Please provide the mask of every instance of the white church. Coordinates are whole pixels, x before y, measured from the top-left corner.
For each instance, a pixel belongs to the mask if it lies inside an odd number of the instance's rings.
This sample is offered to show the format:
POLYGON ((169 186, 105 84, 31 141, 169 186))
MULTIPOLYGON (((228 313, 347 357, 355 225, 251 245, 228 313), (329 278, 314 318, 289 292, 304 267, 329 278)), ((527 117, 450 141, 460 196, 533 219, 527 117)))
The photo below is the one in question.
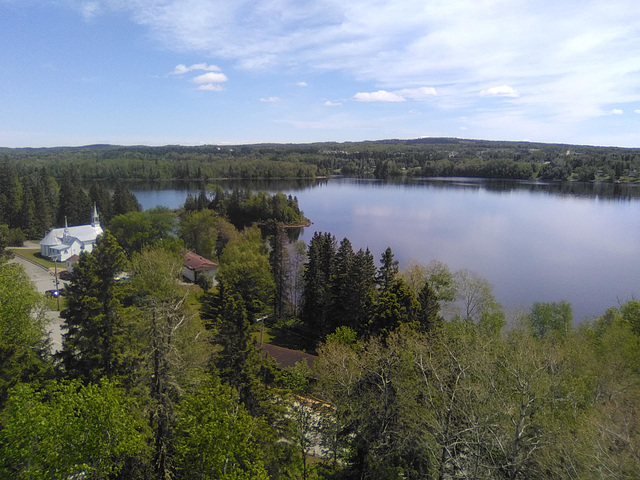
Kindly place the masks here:
POLYGON ((95 246, 97 237, 103 233, 96 206, 94 206, 91 224, 68 227, 65 219, 65 227, 52 229, 40 242, 42 256, 60 262, 64 262, 75 255, 79 255, 83 252, 91 252, 95 246))

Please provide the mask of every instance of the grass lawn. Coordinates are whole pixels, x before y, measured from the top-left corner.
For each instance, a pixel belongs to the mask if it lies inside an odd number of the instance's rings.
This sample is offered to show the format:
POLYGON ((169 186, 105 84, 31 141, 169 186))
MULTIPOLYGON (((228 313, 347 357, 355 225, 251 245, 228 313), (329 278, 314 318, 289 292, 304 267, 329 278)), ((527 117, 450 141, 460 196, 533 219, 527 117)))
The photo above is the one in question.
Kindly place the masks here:
MULTIPOLYGON (((17 255, 26 258, 48 268, 54 268, 55 263, 40 256, 40 249, 32 249, 12 248, 10 247, 6 249, 17 255)), ((65 263, 57 262, 57 266, 59 270, 66 269, 65 263)))

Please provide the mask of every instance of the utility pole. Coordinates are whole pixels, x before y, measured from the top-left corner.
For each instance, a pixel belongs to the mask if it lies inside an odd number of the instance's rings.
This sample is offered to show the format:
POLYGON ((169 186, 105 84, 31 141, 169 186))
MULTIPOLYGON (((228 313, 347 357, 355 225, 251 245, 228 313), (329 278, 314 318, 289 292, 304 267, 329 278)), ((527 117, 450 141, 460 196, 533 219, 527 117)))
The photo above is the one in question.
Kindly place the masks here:
POLYGON ((55 285, 57 294, 56 299, 57 297, 57 310, 60 311, 60 297, 59 286, 57 270, 57 265, 58 255, 53 256, 54 261, 55 281, 55 285))
POLYGON ((261 322, 260 345, 262 348, 263 344, 264 328, 264 320, 268 318, 268 314, 267 316, 264 316, 256 320, 256 322, 261 322))

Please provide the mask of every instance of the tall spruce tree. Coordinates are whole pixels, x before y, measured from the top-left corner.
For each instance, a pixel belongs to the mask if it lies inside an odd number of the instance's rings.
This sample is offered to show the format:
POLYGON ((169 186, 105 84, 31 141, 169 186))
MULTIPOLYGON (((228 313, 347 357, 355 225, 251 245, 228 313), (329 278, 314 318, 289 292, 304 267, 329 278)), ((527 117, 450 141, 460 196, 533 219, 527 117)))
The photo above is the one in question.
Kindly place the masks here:
POLYGON ((202 301, 201 317, 209 329, 215 332, 212 338, 215 345, 220 345, 221 351, 213 358, 213 363, 219 373, 221 379, 238 391, 240 399, 252 415, 257 416, 263 414, 264 398, 259 384, 260 356, 257 346, 251 335, 251 323, 243 300, 240 294, 234 291, 232 286, 222 279, 217 289, 203 296, 202 301))
POLYGON ((89 189, 89 197, 92 205, 95 205, 100 216, 101 223, 104 225, 108 225, 113 215, 113 204, 111 195, 103 183, 98 182, 94 182, 89 189))
POLYGON ((113 216, 125 214, 132 211, 141 211, 142 208, 134 194, 130 192, 127 186, 122 182, 117 182, 114 188, 112 205, 113 203, 113 216))
POLYGON ((440 307, 437 295, 427 280, 424 284, 418 295, 418 301, 420 304, 420 309, 417 318, 420 325, 420 329, 424 332, 432 332, 441 327, 444 320, 440 315, 440 307))
POLYGON ((378 284, 383 291, 388 289, 392 284, 399 272, 398 261, 394 259, 393 252, 389 246, 383 253, 381 257, 381 266, 378 273, 378 284))
POLYGON ((90 200, 80 185, 73 180, 69 174, 62 181, 60 186, 57 217, 56 223, 59 227, 65 225, 65 221, 70 225, 79 225, 88 224, 90 220, 92 208, 90 200))
POLYGON ((274 227, 274 233, 270 238, 270 244, 271 248, 270 255, 270 260, 271 268, 275 284, 274 295, 274 314, 276 318, 283 318, 289 308, 289 292, 291 287, 290 280, 289 257, 287 247, 287 236, 285 230, 284 224, 280 223, 274 227))
POLYGON ((104 376, 115 378, 128 375, 130 368, 126 355, 131 327, 125 319, 121 301, 124 293, 121 285, 115 280, 115 276, 123 269, 126 263, 125 254, 109 231, 105 231, 97 240, 96 246, 92 252, 81 254, 80 259, 73 271, 67 298, 67 309, 64 315, 62 349, 58 354, 62 362, 66 376, 73 378, 80 378, 88 382, 95 382, 104 376))
POLYGON ((304 287, 302 298, 301 318, 313 335, 315 341, 322 340, 331 330, 331 323, 330 316, 332 301, 331 281, 334 275, 335 264, 336 242, 335 237, 329 233, 322 233, 316 232, 310 242, 308 250, 308 258, 303 276, 304 280, 304 287))

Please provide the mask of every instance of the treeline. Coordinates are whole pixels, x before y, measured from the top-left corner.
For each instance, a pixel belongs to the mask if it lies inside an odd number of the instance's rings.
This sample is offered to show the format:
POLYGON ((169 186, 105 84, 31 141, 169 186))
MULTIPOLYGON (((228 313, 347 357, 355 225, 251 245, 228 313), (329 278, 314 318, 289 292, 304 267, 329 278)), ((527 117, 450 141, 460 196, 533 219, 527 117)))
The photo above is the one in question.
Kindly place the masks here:
POLYGON ((106 226, 113 216, 141 210, 140 205, 135 197, 122 182, 116 183, 113 193, 109 192, 103 183, 93 182, 88 191, 82 187, 73 171, 68 171, 64 177, 57 180, 43 169, 29 174, 19 174, 13 163, 6 161, 0 163, 0 225, 4 225, 3 235, 7 238, 10 245, 21 246, 25 239, 40 239, 53 227, 62 227, 66 223, 70 226, 90 223, 93 206, 97 206, 102 221, 106 226))
POLYGON ((199 211, 207 208, 228 219, 237 229, 241 230, 255 223, 263 225, 267 223, 274 224, 282 223, 287 226, 305 226, 309 224, 309 220, 305 218, 299 207, 297 197, 287 196, 279 192, 272 195, 261 190, 255 194, 249 190, 235 189, 231 192, 226 192, 220 185, 211 185, 203 189, 197 197, 189 196, 185 202, 184 207, 185 212, 199 211))
POLYGON ((220 178, 263 179, 286 178, 309 178, 321 175, 373 176, 380 178, 403 176, 464 176, 509 179, 526 179, 598 181, 637 181, 640 175, 640 149, 517 142, 498 142, 449 138, 429 138, 412 140, 389 140, 370 142, 262 145, 216 146, 211 145, 190 147, 176 146, 153 147, 137 146, 127 147, 103 145, 80 147, 0 149, 0 155, 13 164, 20 174, 41 170, 59 180, 65 176, 70 168, 77 170, 83 181, 132 179, 143 180, 205 180, 220 178))
POLYGON ((22 174, 44 169, 47 174, 59 179, 65 176, 70 169, 76 170, 82 181, 105 180, 113 182, 124 179, 132 179, 149 181, 162 180, 203 180, 221 178, 261 179, 282 178, 313 178, 317 172, 316 161, 319 154, 304 147, 293 149, 286 148, 273 150, 256 146, 221 147, 211 146, 184 147, 180 146, 150 147, 139 146, 129 147, 99 145, 73 148, 69 147, 30 149, 0 149, 0 155, 14 164, 16 169, 22 174))

